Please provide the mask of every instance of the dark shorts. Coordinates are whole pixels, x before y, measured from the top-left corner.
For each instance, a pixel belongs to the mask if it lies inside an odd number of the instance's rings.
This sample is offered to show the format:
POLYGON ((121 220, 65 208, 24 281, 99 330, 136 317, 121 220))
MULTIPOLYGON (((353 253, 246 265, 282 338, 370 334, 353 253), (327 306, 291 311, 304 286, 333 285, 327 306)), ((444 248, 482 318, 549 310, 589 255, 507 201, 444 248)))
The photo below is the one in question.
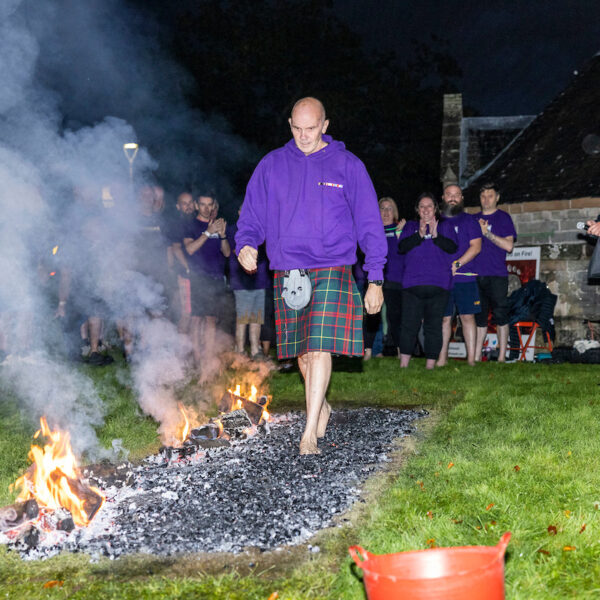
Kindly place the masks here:
POLYGON ((242 324, 263 324, 264 320, 265 294, 265 289, 259 289, 257 290, 234 290, 236 314, 237 323, 242 324))
POLYGON ((458 314, 464 315, 477 314, 481 312, 481 305, 478 286, 476 281, 461 283, 455 283, 450 293, 444 314, 444 316, 453 316, 455 305, 457 310, 458 314))
POLYGON ((508 324, 509 307, 508 296, 508 277, 498 276, 481 276, 477 278, 481 303, 481 311, 476 317, 476 323, 477 327, 487 327, 489 311, 492 310, 493 318, 493 322, 498 326, 502 326, 508 324))
POLYGON ((295 310, 288 307, 281 296, 284 271, 275 271, 274 280, 275 318, 278 358, 284 359, 302 355, 311 351, 319 351, 348 356, 363 356, 363 339, 362 324, 363 306, 361 297, 354 280, 350 266, 310 269, 309 275, 313 288, 310 302, 304 309, 295 310))
POLYGON ((190 283, 191 316, 202 317, 210 316, 219 318, 222 313, 222 308, 227 291, 224 279, 215 279, 208 276, 192 272, 189 277, 190 283))

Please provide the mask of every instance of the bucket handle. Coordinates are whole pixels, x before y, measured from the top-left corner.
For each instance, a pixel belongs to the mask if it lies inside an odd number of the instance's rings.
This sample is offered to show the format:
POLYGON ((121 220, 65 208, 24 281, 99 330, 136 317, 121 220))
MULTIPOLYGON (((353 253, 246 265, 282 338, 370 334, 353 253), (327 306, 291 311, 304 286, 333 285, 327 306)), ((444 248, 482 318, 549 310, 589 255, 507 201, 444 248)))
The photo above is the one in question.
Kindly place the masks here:
POLYGON ((496 547, 497 547, 499 557, 503 557, 506 551, 508 545, 511 538, 511 532, 506 532, 501 538, 499 542, 496 547))
POLYGON ((372 556, 371 554, 360 546, 356 545, 357 546, 351 546, 348 550, 351 557, 359 568, 362 568, 362 564, 372 556))

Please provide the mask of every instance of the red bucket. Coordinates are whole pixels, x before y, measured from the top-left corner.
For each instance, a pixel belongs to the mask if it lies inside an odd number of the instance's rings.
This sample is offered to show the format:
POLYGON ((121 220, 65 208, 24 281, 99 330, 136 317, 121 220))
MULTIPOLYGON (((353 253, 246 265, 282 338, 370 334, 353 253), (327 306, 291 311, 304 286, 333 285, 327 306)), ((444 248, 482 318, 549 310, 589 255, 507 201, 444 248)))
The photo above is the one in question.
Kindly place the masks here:
POLYGON ((504 555, 512 533, 506 532, 496 546, 474 546, 438 548, 381 555, 371 554, 358 545, 350 547, 349 552, 356 565, 362 569, 368 600, 392 600, 397 598, 404 600, 504 600, 504 555))

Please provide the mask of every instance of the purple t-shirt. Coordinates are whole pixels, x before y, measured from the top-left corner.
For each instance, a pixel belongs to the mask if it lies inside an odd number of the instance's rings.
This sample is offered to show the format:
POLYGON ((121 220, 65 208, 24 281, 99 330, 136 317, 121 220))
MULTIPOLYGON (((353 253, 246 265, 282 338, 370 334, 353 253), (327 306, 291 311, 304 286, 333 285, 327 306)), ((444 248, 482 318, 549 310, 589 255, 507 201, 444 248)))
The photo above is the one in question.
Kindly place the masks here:
POLYGON ((399 253, 398 248, 399 236, 396 231, 396 224, 384 227, 388 247, 387 260, 384 269, 384 280, 401 284, 404 267, 405 257, 399 253))
MULTIPOLYGON (((458 250, 451 257, 452 262, 460 258, 467 250, 472 240, 482 238, 481 229, 476 219, 469 213, 463 212, 451 217, 444 217, 444 220, 451 224, 457 236, 458 250)), ((461 272, 468 273, 477 272, 473 270, 473 260, 460 267, 453 279, 453 284, 460 283, 475 282, 475 277, 462 275, 461 272)))
MULTIPOLYGON (((207 239, 201 248, 191 255, 188 254, 188 263, 192 271, 196 273, 208 276, 215 279, 224 279, 225 263, 226 260, 221 251, 221 241, 218 234, 214 234, 207 239)), ((208 228, 208 222, 202 221, 195 219, 185 227, 183 237, 188 238, 197 239, 208 228)))
POLYGON ((357 257, 357 242, 365 256, 364 268, 370 279, 382 279, 387 249, 375 190, 363 163, 345 148, 343 143, 323 134, 327 146, 305 157, 292 139, 283 147, 270 153, 261 160, 250 180, 238 222, 236 245, 238 251, 246 245, 257 248, 265 241, 272 270, 330 267, 355 264, 357 257))
MULTIPOLYGON (((508 277, 508 272, 506 265, 506 251, 497 246, 485 237, 483 237, 481 253, 474 260, 471 269, 481 276, 499 276, 508 277)), ((511 216, 507 213, 498 209, 494 213, 487 215, 483 215, 481 211, 473 216, 478 223, 480 218, 484 219, 488 221, 488 230, 495 235, 501 237, 513 236, 515 242, 517 238, 517 234, 511 216)))
MULTIPOLYGON (((452 276, 451 269, 452 255, 442 250, 430 239, 425 239, 417 246, 411 249, 405 256, 402 284, 404 288, 425 285, 432 285, 448 290, 452 287, 452 276)), ((446 221, 440 221, 437 228, 438 234, 457 242, 457 236, 452 226, 446 221)), ((419 230, 419 221, 407 221, 399 240, 412 236, 419 230)))
MULTIPOLYGON (((271 280, 268 265, 268 259, 265 251, 264 244, 258 248, 257 272, 253 274, 247 273, 239 263, 236 253, 232 251, 229 260, 229 281, 231 289, 236 290, 256 290, 267 289, 271 284, 271 280)), ((227 227, 227 236, 232 249, 234 248, 234 240, 237 227, 234 225, 227 227)))

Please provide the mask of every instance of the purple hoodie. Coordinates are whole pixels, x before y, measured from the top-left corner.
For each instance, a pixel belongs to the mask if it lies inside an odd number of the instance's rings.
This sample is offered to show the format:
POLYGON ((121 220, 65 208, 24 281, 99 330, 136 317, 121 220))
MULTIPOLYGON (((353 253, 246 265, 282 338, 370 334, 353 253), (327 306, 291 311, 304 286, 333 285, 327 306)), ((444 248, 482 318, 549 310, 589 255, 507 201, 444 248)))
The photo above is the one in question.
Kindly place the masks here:
POLYGON ((371 279, 383 279, 383 267, 386 260, 387 246, 375 191, 363 163, 345 148, 343 143, 323 134, 323 139, 329 145, 306 157, 297 147, 293 139, 283 147, 269 153, 259 163, 248 184, 235 238, 237 251, 247 245, 257 249, 265 239, 271 270, 330 267, 354 264, 357 260, 356 249, 358 243, 366 256, 364 267, 371 279))

